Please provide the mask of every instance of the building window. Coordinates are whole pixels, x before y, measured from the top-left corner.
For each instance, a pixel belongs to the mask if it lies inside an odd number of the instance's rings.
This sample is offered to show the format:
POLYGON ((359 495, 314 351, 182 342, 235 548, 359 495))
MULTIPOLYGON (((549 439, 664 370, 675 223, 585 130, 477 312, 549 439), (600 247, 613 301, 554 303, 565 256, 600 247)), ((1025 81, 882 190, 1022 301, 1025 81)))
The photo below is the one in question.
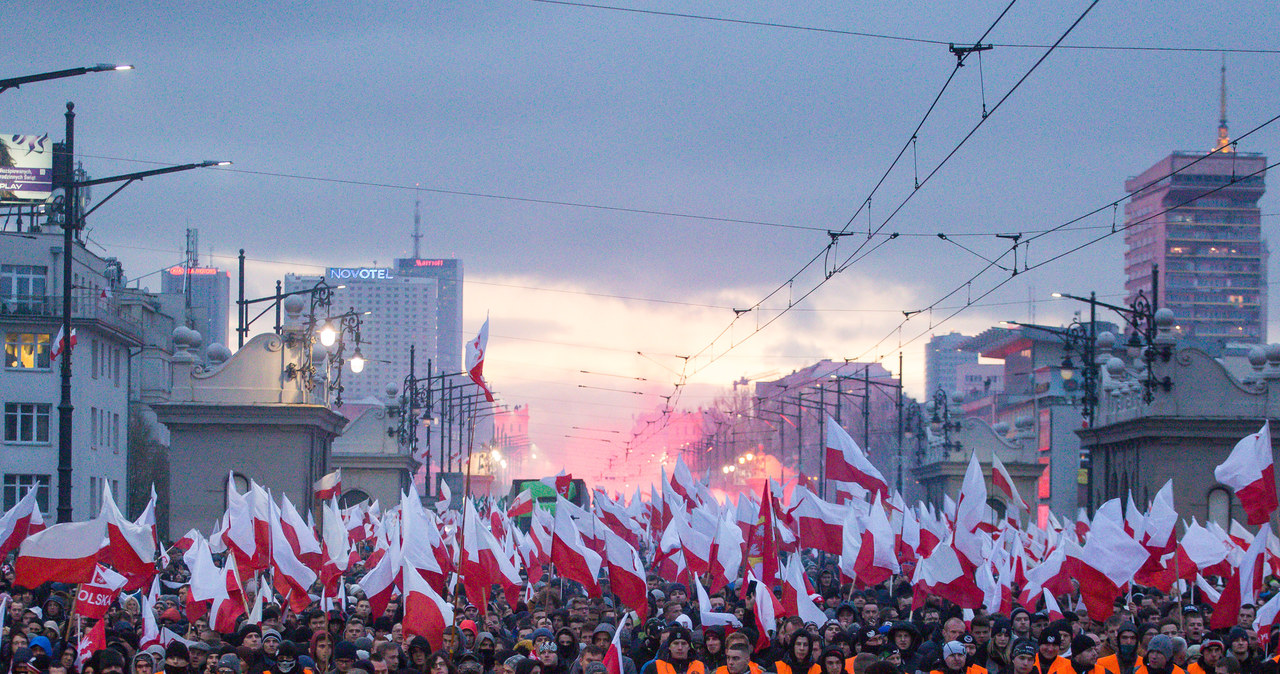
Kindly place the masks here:
POLYGON ((0 297, 10 310, 28 310, 45 306, 47 268, 43 266, 21 265, 0 265, 0 297))
POLYGON ((89 482, 89 486, 90 512, 96 513, 100 512, 105 496, 105 489, 109 488, 115 501, 117 506, 123 510, 125 504, 117 500, 120 493, 118 480, 107 480, 106 478, 94 477, 90 477, 89 482))
POLYGON ((5 349, 6 353, 6 369, 42 369, 46 370, 50 368, 50 360, 49 347, 50 335, 37 333, 6 333, 5 349))
POLYGON ((1207 511, 1206 516, 1207 520, 1216 523, 1225 530, 1229 528, 1231 520, 1231 495, 1225 488, 1215 487, 1209 491, 1207 501, 1207 511))
POLYGON ((46 403, 5 403, 5 441, 15 443, 49 443, 50 437, 50 415, 51 405, 46 403))
POLYGON ((50 477, 46 475, 32 474, 5 474, 3 484, 3 505, 6 510, 12 509, 32 488, 37 489, 36 503, 42 512, 48 512, 48 497, 50 477))

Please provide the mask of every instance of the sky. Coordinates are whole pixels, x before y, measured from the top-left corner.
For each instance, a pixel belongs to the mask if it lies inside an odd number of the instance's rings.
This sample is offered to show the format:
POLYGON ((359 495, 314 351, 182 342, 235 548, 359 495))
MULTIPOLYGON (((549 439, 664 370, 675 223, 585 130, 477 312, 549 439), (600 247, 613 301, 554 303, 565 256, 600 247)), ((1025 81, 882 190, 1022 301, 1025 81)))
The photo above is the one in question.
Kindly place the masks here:
MULTIPOLYGON (((601 476, 636 414, 662 406, 670 394, 681 409, 709 405, 738 378, 768 379, 825 358, 881 360, 895 372, 901 350, 908 393, 923 395, 923 345, 933 333, 976 332, 1008 319, 1065 325, 1079 306, 1049 298, 1053 291, 1121 297, 1123 236, 1109 236, 1051 262, 1045 262, 1110 231, 1111 208, 1017 248, 1020 274, 1012 275, 1010 242, 994 234, 1031 234, 1072 221, 1123 196, 1123 182, 1173 150, 1208 151, 1216 138, 1220 49, 1269 49, 1280 27, 1273 2, 1096 3, 1062 45, 1195 48, 1203 51, 1047 48, 1091 6, 1088 2, 771 3, 607 1, 598 6, 511 0, 497 2, 400 4, 313 2, 284 10, 276 3, 112 4, 44 3, 9 38, 1 77, 103 62, 130 63, 137 69, 34 84, 0 94, 0 131, 62 135, 64 103, 76 101, 76 150, 90 174, 103 176, 207 159, 229 159, 233 166, 155 178, 131 186, 90 217, 87 235, 95 251, 123 259, 127 275, 158 291, 156 271, 182 260, 185 227, 199 227, 202 261, 234 271, 236 249, 247 249, 249 295, 263 295, 285 272, 314 273, 326 266, 384 266, 408 254, 415 199, 422 204, 425 256, 462 258, 466 271, 464 319, 469 333, 491 316, 487 375, 506 403, 531 405, 531 430, 552 472, 563 466, 601 476), (946 43, 973 44, 994 23, 984 42, 996 45, 958 70, 946 43)), ((1279 115, 1280 53, 1226 53, 1230 125, 1233 138, 1279 115)), ((1280 155, 1280 122, 1243 140, 1238 149, 1280 155)), ((1264 236, 1273 234, 1280 200, 1263 198, 1264 236)), ((1280 316, 1271 297, 1272 333, 1280 316)))

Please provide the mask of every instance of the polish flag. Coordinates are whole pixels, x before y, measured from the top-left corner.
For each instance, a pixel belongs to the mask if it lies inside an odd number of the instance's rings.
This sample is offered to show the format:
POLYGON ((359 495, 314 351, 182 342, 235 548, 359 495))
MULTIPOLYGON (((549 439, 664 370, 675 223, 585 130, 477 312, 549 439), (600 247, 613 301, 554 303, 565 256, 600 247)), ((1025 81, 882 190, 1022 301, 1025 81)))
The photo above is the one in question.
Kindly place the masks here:
POLYGON ((517 494, 511 501, 511 505, 507 506, 507 519, 513 519, 533 514, 533 493, 527 489, 517 494))
POLYGON ((820 498, 806 487, 800 486, 795 491, 800 495, 792 514, 797 521, 800 545, 804 548, 810 548, 838 556, 841 552, 841 538, 844 520, 849 509, 828 502, 820 498))
POLYGON ((888 496, 888 484, 882 474, 867 458, 862 450, 851 437, 829 414, 826 418, 826 462, 825 479, 854 483, 870 491, 878 492, 884 496, 888 496))
POLYGON ((598 554, 586 547, 577 528, 569 515, 568 501, 558 498, 554 523, 551 560, 560 575, 583 585, 591 596, 598 596, 600 592, 597 579, 602 560, 598 554))
POLYGON ((487 348, 489 321, 487 317, 476 338, 467 344, 466 353, 466 369, 471 379, 484 392, 487 402, 493 403, 495 399, 483 377, 484 360, 487 348))
POLYGON ((108 543, 101 551, 99 558, 130 579, 123 591, 132 591, 149 585, 156 574, 156 545, 153 533, 149 527, 139 525, 126 519, 115 504, 110 488, 105 486, 99 519, 105 521, 108 543))
POLYGON ((98 620, 94 626, 77 641, 75 666, 80 669, 86 664, 95 651, 105 649, 107 645, 105 633, 106 620, 98 620))
POLYGON ((1266 547, 1270 534, 1270 527, 1261 527, 1235 571, 1227 580, 1211 615, 1210 628, 1216 630, 1222 630, 1232 627, 1235 623, 1241 607, 1246 604, 1254 604, 1266 572, 1264 561, 1266 547))
POLYGON ((422 577, 414 567, 406 565, 402 570, 404 589, 404 607, 403 630, 406 638, 420 636, 434 644, 441 643, 445 627, 453 625, 454 617, 453 606, 444 600, 422 577))
MULTIPOLYGON (((280 516, 277 511, 276 516, 270 518, 272 560, 271 565, 273 586, 285 599, 289 608, 295 613, 302 613, 311 602, 308 591, 317 579, 317 574, 300 560, 295 552, 294 542, 288 538, 285 527, 288 518, 280 516)), ((320 554, 319 547, 309 529, 304 526, 300 532, 305 539, 309 539, 308 546, 314 546, 314 555, 318 558, 320 554)), ((285 498, 284 503, 289 510, 293 510, 293 505, 285 498)), ((301 519, 294 510, 292 515, 300 524, 301 519)), ((278 510, 272 502, 272 510, 278 510)))
POLYGON ((1271 515, 1277 508, 1277 495, 1270 432, 1268 419, 1261 430, 1240 440, 1225 461, 1215 468, 1214 475, 1219 482, 1233 488, 1248 516, 1247 524, 1256 525, 1267 523, 1271 515))
POLYGON ((389 543, 386 551, 378 562, 361 580, 361 587, 365 592, 371 606, 371 616, 375 620, 383 615, 393 593, 397 576, 402 566, 402 557, 399 541, 395 540, 389 543))
MULTIPOLYGON (((301 516, 286 495, 281 494, 281 504, 278 508, 272 503, 272 510, 278 517, 283 536, 294 557, 314 571, 320 569, 323 563, 323 551, 313 529, 301 516)), ((278 542, 273 531, 272 551, 278 542)), ((275 527, 275 521, 270 524, 275 527)))
POLYGON ((608 573, 611 588, 625 606, 634 607, 640 612, 640 620, 644 621, 647 617, 648 602, 646 597, 647 589, 645 570, 635 549, 626 540, 606 528, 604 535, 608 573))
POLYGON ((930 554, 919 562, 912 579, 912 585, 916 590, 913 594, 913 608, 919 608, 928 594, 935 594, 952 602, 962 608, 979 608, 984 598, 984 593, 978 588, 972 573, 966 571, 952 545, 940 544, 933 549, 930 554))
POLYGON ((745 566, 754 577, 762 579, 765 586, 770 588, 778 582, 779 558, 773 514, 772 485, 766 480, 756 520, 747 532, 744 556, 745 566))
POLYGON ((718 591, 739 578, 743 557, 744 542, 742 533, 733 514, 726 511, 719 522, 717 534, 715 538, 715 552, 710 562, 711 587, 712 591, 718 591))
POLYGON ((1253 626, 1254 630, 1265 647, 1274 645, 1267 642, 1273 628, 1280 623, 1280 594, 1275 594, 1264 604, 1258 608, 1253 626))
POLYGON ((820 625, 824 624, 827 620, 826 616, 810 597, 800 560, 800 555, 792 555, 789 560, 784 573, 781 602, 785 615, 800 617, 806 624, 811 622, 820 625))
POLYGON ((77 592, 73 610, 76 615, 92 619, 100 619, 105 616, 111 604, 127 582, 127 578, 100 564, 95 567, 92 579, 88 582, 81 584, 77 592))
POLYGON ((754 584, 754 610, 758 635, 756 646, 757 650, 766 648, 771 644, 773 637, 776 632, 777 616, 783 612, 782 606, 769 588, 764 583, 757 580, 749 570, 745 581, 748 588, 754 584))
POLYGON ((69 343, 64 338, 65 334, 63 328, 60 328, 56 336, 53 347, 50 354, 51 359, 57 359, 64 349, 70 350, 74 349, 77 343, 77 332, 76 328, 72 328, 69 343))
POLYGON ((1054 595, 1048 590, 1044 588, 1043 593, 1045 608, 1048 613, 1050 621, 1055 621, 1063 619, 1065 617, 1054 595))
POLYGON ((866 586, 874 586, 886 581, 901 570, 892 543, 894 539, 890 523, 877 495, 868 515, 862 518, 861 544, 854 564, 857 581, 866 586))
MULTIPOLYGON (((1007 511, 1016 508, 1018 513, 1026 513, 1030 512, 1029 506, 1019 493, 1013 480, 1004 465, 995 452, 992 452, 992 484, 1000 494, 1007 505, 1007 511)), ((1012 524, 1017 525, 1017 516, 1010 518, 1012 524)))
POLYGON ((672 474, 671 483, 672 489, 690 503, 697 503, 697 492, 696 481, 687 465, 684 461, 682 455, 677 454, 677 462, 672 474))
POLYGON ((36 588, 48 581, 68 583, 83 583, 91 580, 102 550, 106 545, 106 521, 100 518, 83 522, 72 522, 57 524, 37 534, 30 536, 22 542, 15 565, 16 576, 14 584, 26 588, 36 588))
POLYGON ((314 497, 317 501, 322 502, 340 496, 342 489, 341 469, 340 468, 323 476, 313 484, 314 497))
POLYGON ((1150 555, 1142 545, 1128 536, 1119 522, 1109 517, 1097 516, 1094 521, 1086 546, 1078 550, 1067 550, 1064 568, 1071 577, 1079 581, 1082 599, 1091 618, 1098 621, 1104 620, 1112 614, 1113 601, 1121 592, 1121 588, 1131 580, 1150 555))
POLYGON ((6 557, 9 551, 17 548, 30 533, 35 533, 29 531, 34 513, 38 513, 37 500, 37 494, 38 488, 30 488, 13 508, 6 512, 0 519, 0 558, 6 557))
POLYGON ((573 479, 572 475, 567 473, 563 468, 560 472, 553 476, 544 477, 539 480, 541 483, 551 488, 561 497, 567 499, 569 494, 569 488, 573 479))
POLYGON ((623 674, 624 670, 623 652, 622 648, 621 637, 622 633, 629 623, 629 615, 624 615, 621 623, 614 632, 610 645, 605 654, 603 662, 607 670, 608 674, 623 674))
POLYGON ((228 556, 221 573, 224 590, 221 597, 213 600, 209 609, 210 617, 210 627, 218 632, 230 634, 236 632, 238 628, 238 618, 246 614, 247 610, 242 584, 234 556, 228 556))

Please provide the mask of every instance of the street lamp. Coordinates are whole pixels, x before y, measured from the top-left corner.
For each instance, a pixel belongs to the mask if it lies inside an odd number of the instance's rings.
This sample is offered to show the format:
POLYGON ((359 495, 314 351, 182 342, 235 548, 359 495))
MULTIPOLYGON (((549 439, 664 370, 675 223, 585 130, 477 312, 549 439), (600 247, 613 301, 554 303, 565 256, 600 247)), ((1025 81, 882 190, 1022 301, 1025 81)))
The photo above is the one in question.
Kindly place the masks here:
MULTIPOLYGON (((62 333, 69 341, 72 333, 73 250, 79 231, 83 229, 85 218, 130 184, 154 176, 227 164, 231 162, 207 161, 76 182, 73 171, 66 174, 60 187, 64 188, 60 212, 63 235, 62 258, 62 333), (123 183, 87 212, 80 213, 76 192, 80 188, 117 182, 123 183)), ((59 418, 58 489, 57 523, 70 522, 72 518, 71 490, 73 453, 72 349, 66 347, 61 356, 59 418)), ((70 165, 74 165, 74 103, 67 102, 65 115, 65 135, 63 150, 70 165)), ((74 76, 84 72, 60 71, 9 84, 7 80, 0 80, 0 91, 26 82, 74 76)))
POLYGON ((78 76, 93 72, 102 72, 132 70, 134 66, 102 63, 93 65, 18 77, 0 79, 0 94, 11 88, 18 88, 23 84, 78 76))
POLYGON ((331 323, 327 322, 325 324, 319 333, 319 340, 322 345, 326 347, 330 347, 336 342, 337 336, 337 332, 333 327, 331 323))

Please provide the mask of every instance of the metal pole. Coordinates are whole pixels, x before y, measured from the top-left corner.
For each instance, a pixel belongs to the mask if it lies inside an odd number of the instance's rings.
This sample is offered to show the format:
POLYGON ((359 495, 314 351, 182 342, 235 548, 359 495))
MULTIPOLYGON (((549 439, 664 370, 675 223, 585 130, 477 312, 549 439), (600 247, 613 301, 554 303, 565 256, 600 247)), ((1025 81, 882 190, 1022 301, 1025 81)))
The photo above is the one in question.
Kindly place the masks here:
MULTIPOLYGON (((427 365, 427 393, 426 406, 428 418, 426 441, 427 445, 423 454, 424 460, 424 491, 430 494, 431 483, 430 479, 431 471, 430 463, 431 457, 431 440, 434 423, 434 412, 432 392, 432 359, 429 358, 427 365)), ((415 428, 414 432, 417 432, 417 420, 414 419, 415 428)))
POLYGON ((903 366, 903 353, 899 351, 899 384, 896 390, 896 405, 898 448, 896 484, 896 489, 901 495, 903 487, 904 438, 903 413, 904 407, 902 382, 904 377, 903 366))
POLYGON ((72 460, 73 406, 71 401, 72 385, 72 373, 71 324, 74 230, 78 226, 77 189, 75 185, 74 144, 74 103, 66 103, 64 149, 70 171, 64 195, 63 233, 62 326, 61 332, 65 345, 60 352, 61 362, 61 387, 59 413, 58 491, 57 523, 70 522, 72 518, 72 460))
MULTIPOLYGON (((819 405, 820 409, 818 422, 819 426, 819 436, 820 442, 817 449, 819 468, 819 496, 825 499, 826 493, 826 485, 825 474, 822 470, 821 464, 825 453, 826 442, 825 433, 826 422, 825 393, 825 380, 820 385, 819 405)), ((839 385, 839 380, 837 379, 837 385, 839 385)), ((839 399, 837 396, 837 404, 839 399)))
POLYGON ((238 264, 239 272, 238 286, 237 319, 238 347, 243 347, 247 328, 246 324, 247 318, 247 306, 245 302, 245 249, 241 248, 239 252, 238 264))
POLYGON ((871 450, 869 440, 870 412, 870 395, 869 364, 864 366, 864 403, 863 407, 864 443, 864 451, 870 456, 871 450))
MULTIPOLYGON (((282 334, 282 328, 281 303, 282 281, 276 280, 275 315, 275 330, 276 334, 282 334)), ((313 294, 312 309, 314 312, 314 296, 313 294)), ((314 316, 311 317, 314 321, 314 316)))

